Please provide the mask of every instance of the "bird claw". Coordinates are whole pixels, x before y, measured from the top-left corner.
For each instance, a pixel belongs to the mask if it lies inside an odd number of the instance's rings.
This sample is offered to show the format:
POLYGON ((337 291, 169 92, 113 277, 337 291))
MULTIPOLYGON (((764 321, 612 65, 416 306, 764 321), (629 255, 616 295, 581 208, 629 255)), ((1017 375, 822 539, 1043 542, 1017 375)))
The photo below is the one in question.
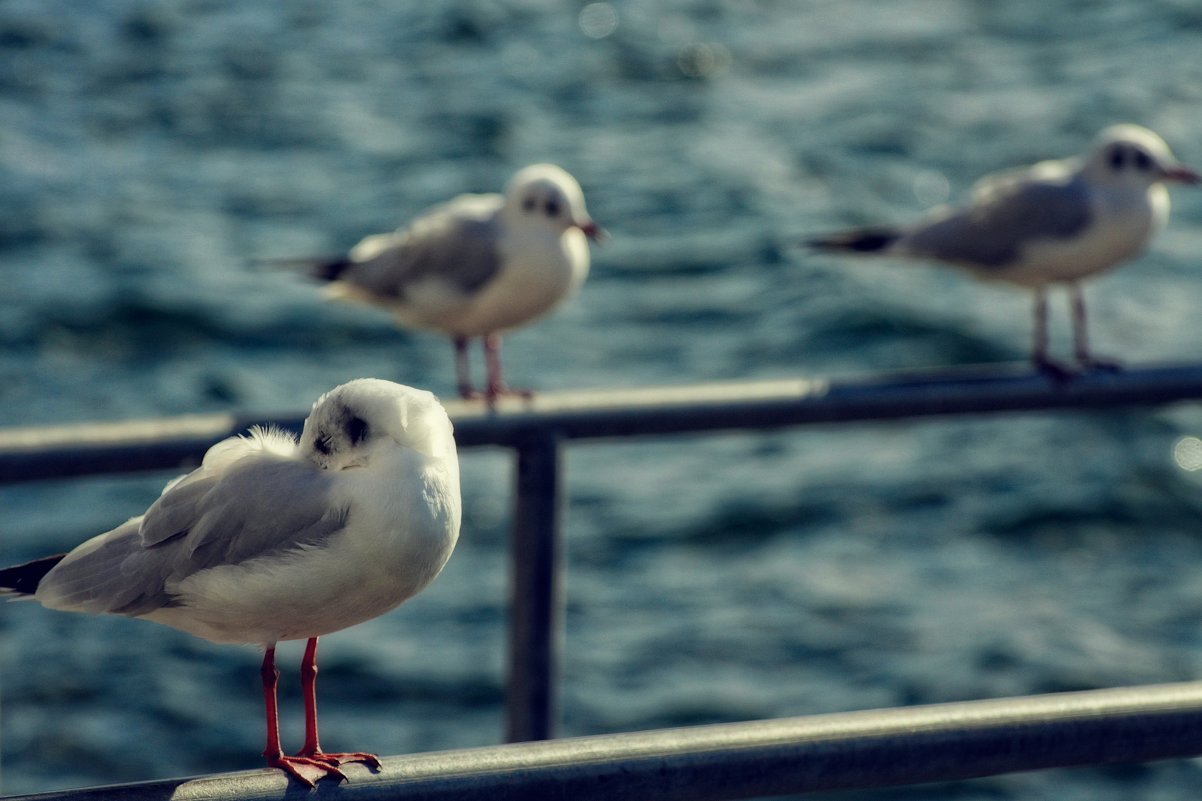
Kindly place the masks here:
POLYGON ((1065 382, 1081 374, 1094 372, 1115 373, 1122 370, 1122 364, 1117 360, 1085 354, 1077 354, 1076 359, 1080 369, 1075 370, 1046 356, 1037 356, 1033 358, 1033 364, 1038 371, 1054 381, 1065 382))
POLYGON ((1038 372, 1051 379, 1057 382, 1066 382, 1077 374, 1070 368, 1046 356, 1037 356, 1033 358, 1033 363, 1038 372))
POLYGON ((1078 356, 1078 361, 1082 368, 1089 372, 1101 372, 1114 373, 1119 372, 1123 369, 1121 363, 1117 360, 1104 357, 1086 356, 1078 356))
POLYGON ((485 399, 490 406, 495 404, 496 400, 501 397, 516 397, 522 400, 531 400, 535 394, 532 390, 524 389, 515 389, 503 384, 490 385, 485 395, 485 399))
POLYGON ((269 768, 277 768, 282 770, 310 788, 315 788, 315 781, 328 777, 332 777, 340 781, 347 781, 348 777, 337 767, 338 762, 332 762, 320 759, 316 756, 290 756, 282 755, 267 758, 267 764, 269 768), (314 768, 321 772, 314 780, 301 771, 302 766, 314 768))
POLYGON ((459 387, 459 394, 461 399, 471 401, 483 400, 488 407, 493 407, 500 397, 514 397, 527 401, 532 400, 535 394, 533 390, 511 388, 505 385, 490 385, 486 391, 481 391, 466 387, 459 387))
POLYGON ((348 762, 360 762, 365 764, 373 770, 379 770, 382 765, 377 755, 361 752, 339 753, 328 753, 323 751, 307 752, 303 751, 298 753, 297 757, 321 762, 335 767, 348 762))
POLYGON ((304 750, 293 756, 279 754, 267 757, 268 767, 282 770, 310 788, 315 787, 315 782, 328 777, 334 778, 339 782, 348 780, 346 774, 339 769, 340 765, 349 762, 361 762, 377 772, 381 767, 381 762, 376 755, 362 752, 342 753, 328 753, 316 750, 308 751, 304 750), (321 772, 314 778, 310 778, 302 768, 311 768, 321 772))

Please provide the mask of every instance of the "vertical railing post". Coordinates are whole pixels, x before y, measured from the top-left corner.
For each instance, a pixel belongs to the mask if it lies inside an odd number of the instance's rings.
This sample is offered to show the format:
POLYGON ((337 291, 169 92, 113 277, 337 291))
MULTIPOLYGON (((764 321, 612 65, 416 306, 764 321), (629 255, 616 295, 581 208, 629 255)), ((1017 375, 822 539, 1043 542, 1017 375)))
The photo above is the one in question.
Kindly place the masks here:
POLYGON ((560 527, 563 501, 559 435, 552 431, 539 431, 521 442, 517 449, 515 508, 511 538, 511 595, 509 609, 509 650, 507 692, 507 741, 512 742, 553 738, 558 715, 558 684, 564 623, 563 555, 560 527))

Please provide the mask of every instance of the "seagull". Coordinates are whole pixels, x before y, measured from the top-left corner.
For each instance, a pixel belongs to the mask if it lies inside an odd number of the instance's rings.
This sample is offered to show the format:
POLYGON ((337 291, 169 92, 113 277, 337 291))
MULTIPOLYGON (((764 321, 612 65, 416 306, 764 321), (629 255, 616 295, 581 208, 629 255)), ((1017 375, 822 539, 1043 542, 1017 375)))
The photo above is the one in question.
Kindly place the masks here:
POLYGON ((1048 356, 1046 289, 1058 283, 1067 286, 1071 303, 1075 358, 1083 369, 1117 369, 1117 363, 1091 355, 1088 343, 1085 304, 1079 281, 1136 256, 1167 222, 1170 204, 1165 182, 1199 184, 1200 175, 1177 161, 1159 135, 1135 124, 1120 124, 1103 129, 1086 155, 1041 163, 988 176, 977 182, 965 207, 939 206, 911 226, 858 228, 811 240, 808 244, 821 251, 931 260, 960 268, 981 280, 1008 282, 1034 291, 1034 329, 1032 361, 1040 371, 1060 379, 1072 373, 1048 356))
POLYGON ((451 422, 433 394, 379 379, 359 379, 337 387, 316 400, 298 441, 281 429, 253 427, 246 436, 229 438, 210 447, 199 468, 171 482, 145 513, 66 552, 0 571, 0 593, 33 600, 55 610, 122 615, 154 621, 217 643, 257 644, 265 650, 261 670, 267 725, 265 760, 312 788, 315 777, 347 778, 338 765, 358 761, 378 770, 379 758, 368 753, 327 753, 319 743, 315 690, 317 638, 383 614, 422 590, 438 575, 457 542, 461 516, 458 463, 451 422), (308 640, 300 666, 305 708, 305 741, 296 756, 284 755, 280 742, 276 695, 275 647, 279 641, 308 640))
POLYGON ((483 396, 491 407, 499 395, 531 393, 509 390, 504 383, 500 355, 502 333, 543 317, 579 289, 588 274, 590 261, 586 238, 600 243, 609 236, 589 217, 581 187, 573 176, 554 164, 535 164, 518 171, 501 194, 464 194, 428 210, 395 232, 367 236, 343 257, 330 260, 289 260, 305 269, 311 278, 328 283, 328 297, 370 303, 390 310, 400 325, 443 333, 454 341, 458 392, 464 398, 479 398, 471 382, 467 351, 470 339, 482 338, 488 381, 483 396))

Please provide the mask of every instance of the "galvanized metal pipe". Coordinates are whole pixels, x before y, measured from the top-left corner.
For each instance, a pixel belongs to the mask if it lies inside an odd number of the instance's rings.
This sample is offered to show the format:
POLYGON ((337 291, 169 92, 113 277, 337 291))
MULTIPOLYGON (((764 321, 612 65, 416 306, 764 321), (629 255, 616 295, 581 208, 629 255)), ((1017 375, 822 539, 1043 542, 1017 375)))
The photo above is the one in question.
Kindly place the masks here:
POLYGON ((555 431, 547 431, 522 443, 517 450, 515 506, 511 535, 511 580, 510 585, 506 739, 510 742, 550 739, 558 719, 558 692, 564 623, 563 552, 561 528, 563 491, 560 446, 555 431))
MULTIPOLYGON (((1062 383, 1020 368, 966 369, 841 380, 817 378, 639 389, 540 394, 531 401, 506 399, 493 412, 477 404, 448 402, 460 447, 491 445, 514 447, 542 431, 553 430, 564 440, 624 437, 725 430, 756 429, 840 422, 859 422, 935 416, 1148 406, 1202 398, 1202 364, 1133 369, 1115 373, 1095 372, 1062 383)), ((265 420, 298 431, 305 414, 291 412, 280 415, 241 416, 215 415, 131 422, 0 429, 0 483, 79 476, 86 474, 178 469, 194 464, 214 441, 244 431, 251 423, 265 420)))
MULTIPOLYGON (((358 765, 348 766, 349 783, 338 786, 321 782, 318 794, 336 790, 339 797, 359 801, 522 801, 534 798, 568 801, 710 801, 957 780, 1048 768, 1192 757, 1202 754, 1202 682, 856 712, 569 739, 385 758, 377 775, 358 765)), ((13 797, 9 801, 263 801, 311 794, 275 770, 260 771, 13 797)))

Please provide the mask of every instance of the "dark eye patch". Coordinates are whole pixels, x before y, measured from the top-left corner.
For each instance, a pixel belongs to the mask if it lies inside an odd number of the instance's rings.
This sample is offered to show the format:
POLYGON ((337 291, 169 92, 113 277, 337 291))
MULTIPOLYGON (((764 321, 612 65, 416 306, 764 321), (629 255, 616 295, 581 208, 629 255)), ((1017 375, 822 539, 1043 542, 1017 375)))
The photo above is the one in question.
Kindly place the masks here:
POLYGON ((1138 148, 1134 150, 1134 161, 1137 168, 1142 171, 1147 171, 1153 166, 1153 161, 1149 154, 1138 148))
POLYGON ((522 202, 522 209, 526 212, 533 212, 536 207, 537 203, 536 199, 532 196, 526 196, 522 202))
POLYGON ((352 444, 358 444, 367 436, 368 430, 368 424, 361 417, 355 416, 349 419, 345 425, 345 429, 352 444))
POLYGON ((331 451, 330 445, 331 437, 326 434, 320 434, 315 437, 313 445, 315 450, 323 454, 329 455, 331 451))
POLYGON ((1126 149, 1121 146, 1116 146, 1111 150, 1109 158, 1109 163, 1114 170, 1120 170, 1125 167, 1127 159, 1126 149))
POLYGON ((544 208, 546 215, 550 217, 556 217, 559 215, 561 208, 559 201, 555 198, 549 198, 546 202, 544 208))

